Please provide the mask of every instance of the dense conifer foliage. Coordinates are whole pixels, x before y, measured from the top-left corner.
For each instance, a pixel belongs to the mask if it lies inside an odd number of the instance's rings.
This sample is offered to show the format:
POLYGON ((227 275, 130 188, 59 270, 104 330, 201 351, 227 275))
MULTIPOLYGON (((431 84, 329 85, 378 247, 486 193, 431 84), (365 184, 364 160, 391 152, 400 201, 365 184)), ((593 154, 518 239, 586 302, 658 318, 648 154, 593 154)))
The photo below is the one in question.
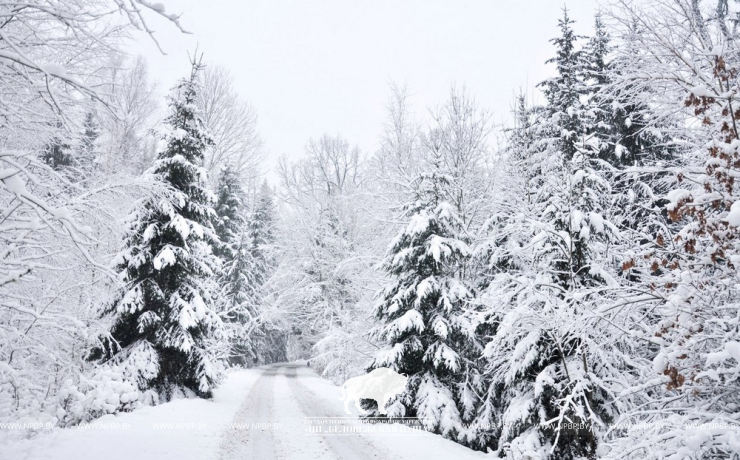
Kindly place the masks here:
POLYGON ((212 225, 214 196, 206 187, 206 174, 201 166, 205 150, 212 142, 204 130, 195 103, 198 87, 199 65, 194 64, 190 77, 180 82, 171 95, 164 137, 166 145, 151 168, 151 174, 166 185, 165 195, 140 202, 131 217, 124 249, 116 258, 126 286, 111 308, 115 318, 111 330, 111 336, 100 349, 104 360, 121 365, 130 378, 137 382, 141 389, 153 388, 165 399, 169 399, 176 390, 183 388, 207 397, 220 378, 220 366, 216 353, 216 345, 223 335, 223 325, 215 306, 214 278, 220 270, 219 260, 213 255, 212 246, 220 243, 212 225))

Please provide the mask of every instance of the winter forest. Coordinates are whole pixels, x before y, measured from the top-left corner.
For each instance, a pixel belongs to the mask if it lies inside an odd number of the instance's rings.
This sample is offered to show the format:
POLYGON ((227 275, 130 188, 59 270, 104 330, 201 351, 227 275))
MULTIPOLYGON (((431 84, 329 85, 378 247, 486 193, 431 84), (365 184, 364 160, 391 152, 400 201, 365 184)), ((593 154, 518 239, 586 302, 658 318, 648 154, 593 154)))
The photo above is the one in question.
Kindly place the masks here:
MULTIPOLYGON (((409 377, 406 389, 384 407, 390 417, 417 417, 437 437, 495 458, 542 460, 611 459, 740 459, 740 192, 740 38, 740 0, 621 0, 594 11, 593 25, 573 22, 566 7, 553 21, 560 31, 549 43, 552 77, 518 93, 503 123, 461 81, 434 107, 411 107, 407 86, 389 83, 379 149, 365 152, 341 135, 316 133, 300 156, 281 157, 271 181, 264 176, 267 149, 260 134, 257 111, 234 90, 230 73, 196 50, 189 55, 191 69, 174 87, 156 92, 145 62, 125 53, 124 39, 135 34, 157 42, 152 20, 185 31, 178 14, 145 0, 8 0, 0 8, 0 422, 39 421, 64 431, 111 414, 123 414, 184 399, 209 399, 233 370, 306 359, 316 373, 335 384, 384 366, 409 377)), ((369 415, 379 416, 376 403, 364 400, 369 415)))

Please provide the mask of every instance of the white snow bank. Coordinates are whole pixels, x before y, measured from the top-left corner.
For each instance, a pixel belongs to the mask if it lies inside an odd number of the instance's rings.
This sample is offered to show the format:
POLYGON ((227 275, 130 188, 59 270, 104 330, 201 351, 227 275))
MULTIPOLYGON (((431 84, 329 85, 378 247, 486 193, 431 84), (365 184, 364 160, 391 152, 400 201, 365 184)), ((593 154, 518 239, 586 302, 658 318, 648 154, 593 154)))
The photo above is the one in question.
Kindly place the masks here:
POLYGON ((32 439, 13 442, 0 446, 0 460, 39 460, 43 459, 64 460, 68 459, 83 460, 130 460, 134 458, 138 460, 208 460, 218 456, 221 434, 262 372, 257 369, 232 371, 221 386, 215 390, 213 400, 193 399, 181 399, 153 407, 147 407, 128 413, 104 416, 86 425, 66 429, 56 428, 47 433, 42 433, 32 439))
MULTIPOLYGON (((406 435, 376 435, 371 437, 372 443, 378 446, 383 451, 392 452, 395 460, 427 459, 453 459, 457 460, 492 459, 492 455, 472 450, 435 434, 424 432, 406 435)), ((296 372, 300 378, 300 383, 317 396, 325 404, 329 413, 334 413, 338 415, 344 415, 344 403, 339 399, 342 393, 339 387, 315 374, 310 368, 299 367, 296 372)))

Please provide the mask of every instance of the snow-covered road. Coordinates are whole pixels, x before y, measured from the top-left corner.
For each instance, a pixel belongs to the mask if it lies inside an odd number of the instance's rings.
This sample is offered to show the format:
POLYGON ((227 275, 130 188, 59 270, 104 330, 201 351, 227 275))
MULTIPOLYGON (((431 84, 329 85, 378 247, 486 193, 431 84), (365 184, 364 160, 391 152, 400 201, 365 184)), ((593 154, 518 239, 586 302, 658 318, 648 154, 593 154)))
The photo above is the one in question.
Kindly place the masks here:
POLYGON ((380 445, 363 436, 319 435, 307 435, 307 417, 340 417, 346 415, 339 412, 342 407, 334 386, 334 401, 326 401, 320 390, 320 382, 310 382, 316 376, 303 366, 290 364, 267 368, 244 401, 232 422, 231 429, 227 429, 220 447, 220 460, 242 459, 348 459, 366 460, 382 458, 393 458, 393 454, 380 445), (251 428, 240 429, 247 426, 251 428))
POLYGON ((33 439, 0 446, 0 459, 20 459, 90 460, 103 458, 107 460, 163 460, 167 459, 188 460, 292 459, 305 460, 457 459, 462 460, 488 457, 428 433, 404 434, 346 434, 306 432, 317 417, 346 417, 338 387, 317 376, 313 370, 301 364, 290 363, 232 372, 224 383, 215 393, 212 401, 193 399, 175 401, 155 407, 148 407, 130 413, 103 417, 90 427, 54 430, 37 436, 33 439))

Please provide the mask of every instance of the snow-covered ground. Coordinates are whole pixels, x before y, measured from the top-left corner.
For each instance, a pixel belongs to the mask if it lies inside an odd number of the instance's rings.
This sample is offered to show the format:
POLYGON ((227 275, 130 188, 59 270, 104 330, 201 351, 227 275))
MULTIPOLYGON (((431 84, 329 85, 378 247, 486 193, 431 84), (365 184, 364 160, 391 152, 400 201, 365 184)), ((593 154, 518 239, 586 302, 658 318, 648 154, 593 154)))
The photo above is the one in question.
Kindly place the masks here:
POLYGON ((87 427, 53 430, 28 440, 16 441, 0 447, 0 459, 16 460, 29 459, 80 460, 104 458, 108 460, 156 460, 261 459, 395 459, 470 459, 487 457, 430 433, 400 434, 358 434, 348 435, 307 433, 307 417, 345 417, 340 388, 317 376, 311 369, 299 364, 285 364, 232 372, 214 394, 213 401, 196 399, 178 400, 155 407, 148 407, 129 413, 102 417, 87 427))

